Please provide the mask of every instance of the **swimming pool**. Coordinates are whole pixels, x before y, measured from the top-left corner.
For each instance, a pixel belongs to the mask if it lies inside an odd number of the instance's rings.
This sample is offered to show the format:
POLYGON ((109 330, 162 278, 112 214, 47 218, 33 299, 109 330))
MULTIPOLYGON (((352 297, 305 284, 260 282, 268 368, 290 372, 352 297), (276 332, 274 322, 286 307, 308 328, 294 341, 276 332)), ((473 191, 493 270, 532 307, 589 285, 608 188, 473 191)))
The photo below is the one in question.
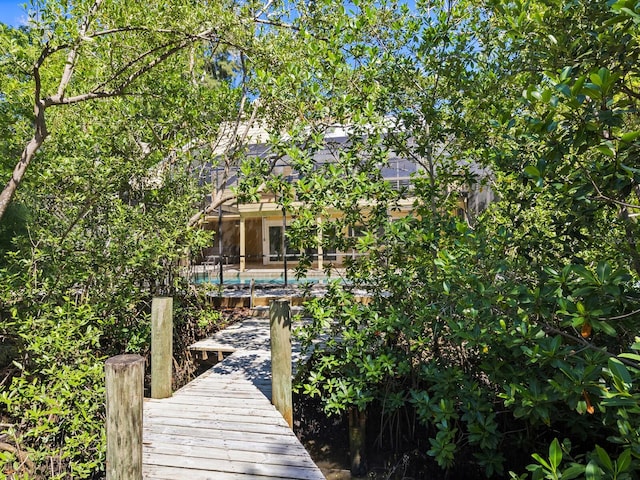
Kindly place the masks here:
MULTIPOLYGON (((223 278, 223 285, 249 287, 253 278, 256 286, 280 286, 284 285, 284 277, 281 273, 279 276, 261 276, 257 275, 252 277, 241 276, 238 274, 226 274, 223 278)), ((340 277, 309 277, 297 279, 295 276, 289 276, 287 280, 287 285, 320 284, 325 284, 332 280, 338 279, 340 277)), ((220 281, 219 276, 210 274, 200 273, 196 273, 192 278, 193 283, 198 284, 208 284, 219 285, 220 281)))

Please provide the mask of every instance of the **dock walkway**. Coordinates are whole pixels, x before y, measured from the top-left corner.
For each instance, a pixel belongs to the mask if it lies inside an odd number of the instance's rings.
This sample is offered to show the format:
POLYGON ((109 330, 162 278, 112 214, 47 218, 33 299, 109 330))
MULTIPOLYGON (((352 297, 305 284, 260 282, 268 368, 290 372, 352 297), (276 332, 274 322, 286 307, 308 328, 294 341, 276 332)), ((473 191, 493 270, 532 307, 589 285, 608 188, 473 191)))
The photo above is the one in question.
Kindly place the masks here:
MULTIPOLYGON (((270 402, 271 382, 269 320, 252 318, 231 326, 212 337, 192 345, 192 349, 227 357, 167 399, 144 401, 144 422, 143 473, 145 479, 163 480, 176 479, 201 480, 207 479, 232 480, 254 479, 259 480, 287 479, 324 480, 323 475, 280 414, 270 402)), ((294 366, 299 355, 299 348, 294 348, 294 366)))

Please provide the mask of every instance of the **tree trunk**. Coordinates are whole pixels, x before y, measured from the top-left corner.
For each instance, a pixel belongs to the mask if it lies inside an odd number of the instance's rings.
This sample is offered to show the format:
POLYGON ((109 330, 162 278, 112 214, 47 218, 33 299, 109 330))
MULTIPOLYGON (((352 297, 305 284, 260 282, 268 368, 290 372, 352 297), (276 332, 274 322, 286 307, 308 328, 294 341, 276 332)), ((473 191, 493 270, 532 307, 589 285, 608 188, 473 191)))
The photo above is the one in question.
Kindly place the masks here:
POLYGON ((23 150, 20 160, 15 167, 11 177, 0 194, 0 220, 2 219, 31 161, 42 144, 48 135, 44 113, 45 113, 45 106, 43 102, 38 100, 35 105, 34 109, 35 117, 35 134, 23 150))
POLYGON ((351 475, 358 477, 365 476, 367 472, 365 451, 366 445, 366 412, 360 411, 357 407, 352 407, 349 411, 349 439, 350 451, 351 475))
POLYGON ((0 194, 0 220, 1 220, 9 205, 18 186, 23 178, 26 171, 33 157, 44 141, 44 137, 36 135, 29 142, 23 151, 20 160, 14 169, 12 176, 9 180, 0 194))

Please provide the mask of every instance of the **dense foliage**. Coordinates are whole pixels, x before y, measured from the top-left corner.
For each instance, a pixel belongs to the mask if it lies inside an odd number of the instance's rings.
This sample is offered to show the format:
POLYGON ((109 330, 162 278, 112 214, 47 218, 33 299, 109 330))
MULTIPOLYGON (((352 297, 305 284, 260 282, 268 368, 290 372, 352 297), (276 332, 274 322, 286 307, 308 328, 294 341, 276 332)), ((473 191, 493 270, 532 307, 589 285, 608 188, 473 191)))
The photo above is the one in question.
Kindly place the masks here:
POLYGON ((307 305, 315 322, 301 335, 318 349, 299 389, 323 400, 327 412, 379 412, 380 443, 401 452, 418 451, 449 475, 464 463, 468 475, 545 478, 636 478, 640 462, 640 341, 637 336, 640 284, 637 213, 640 207, 638 34, 640 11, 632 1, 487 1, 371 2, 161 2, 93 2, 32 2, 33 23, 21 29, 0 26, 0 173, 6 185, 0 224, 0 473, 15 478, 99 478, 103 469, 102 362, 109 354, 147 351, 149 300, 154 293, 172 293, 178 301, 177 324, 190 331, 212 318, 181 274, 184 259, 210 242, 210 236, 195 227, 203 214, 229 199, 220 187, 207 206, 200 173, 213 166, 228 174, 237 167, 240 182, 233 194, 248 202, 268 190, 296 220, 289 228, 290 244, 301 252, 321 241, 326 249, 355 252, 345 271, 346 284, 332 284, 326 296, 307 305), (407 190, 393 190, 379 173, 391 155, 409 156, 422 167, 407 190), (237 125, 258 120, 271 133, 269 158, 247 157, 237 125), (313 159, 334 125, 349 125, 350 141, 334 151, 334 162, 317 164, 313 159), (458 212, 465 199, 458 193, 491 187, 496 201, 482 212, 458 212), (295 185, 274 170, 275 159, 285 158, 300 175, 295 185), (412 201, 411 215, 390 222, 389 212, 412 201), (237 141, 221 151, 216 141, 228 126, 237 141))
MULTIPOLYGON (((427 452, 444 471, 454 471, 463 462, 467 476, 523 476, 525 464, 533 478, 636 478, 640 453, 638 413, 640 360, 637 324, 640 300, 637 239, 638 183, 638 12, 635 3, 614 2, 491 2, 482 10, 467 3, 430 2, 417 18, 419 36, 404 63, 395 62, 385 107, 392 106, 402 120, 402 133, 390 131, 384 144, 422 160, 425 170, 415 180, 410 197, 415 197, 413 215, 390 222, 375 210, 392 208, 387 195, 368 202, 357 222, 369 232, 349 245, 362 254, 348 269, 349 286, 333 285, 328 295, 308 305, 316 321, 302 336, 327 338, 301 388, 305 393, 322 397, 328 412, 340 413, 351 409, 381 411, 381 439, 389 447, 427 452), (478 166, 491 168, 486 178, 498 200, 477 217, 455 215, 461 200, 451 188, 479 188, 478 166), (356 299, 363 291, 372 296, 367 304, 356 299)), ((358 205, 357 194, 347 197, 358 205)))
MULTIPOLYGON (((148 353, 150 297, 157 293, 177 293, 180 304, 187 307, 190 302, 187 286, 179 275, 179 261, 191 249, 201 248, 209 239, 205 232, 186 228, 186 221, 199 199, 199 189, 185 167, 177 170, 159 186, 144 185, 151 169, 165 153, 160 149, 145 157, 137 141, 144 134, 142 127, 131 123, 131 110, 142 118, 155 117, 142 102, 125 101, 94 105, 73 111, 42 152, 12 206, 16 222, 3 221, 4 234, 12 240, 3 244, 1 305, 2 346, 12 350, 11 360, 3 364, 0 403, 5 431, 3 443, 17 448, 1 452, 3 473, 15 471, 39 478, 87 478, 102 470, 104 442, 103 436, 104 394, 103 362, 107 356, 124 352, 148 353), (28 454, 27 469, 22 461, 22 454, 28 454)), ((177 319, 178 323, 198 320, 186 307, 177 319)))
MULTIPOLYGON (((176 336, 180 342, 193 341, 196 332, 214 328, 219 316, 208 310, 200 293, 188 284, 185 273, 190 257, 211 242, 211 234, 189 225, 189 219, 200 210, 207 191, 200 182, 200 170, 212 151, 207 138, 215 133, 221 123, 237 118, 242 91, 222 71, 211 73, 212 61, 224 68, 228 50, 209 37, 201 43, 188 42, 168 60, 162 56, 197 23, 202 27, 196 10, 160 15, 166 3, 99 8, 100 2, 75 3, 73 10, 50 2, 37 5, 37 15, 29 26, 17 29, 0 25, 1 176, 6 182, 34 132, 33 101, 56 95, 57 87, 67 81, 63 99, 46 112, 47 137, 33 158, 0 223, 0 424, 0 478, 100 478, 104 471, 104 359, 125 352, 149 354, 151 296, 158 294, 174 295, 176 336), (76 50, 74 75, 65 76, 66 53, 76 50), (76 37, 86 19, 94 20, 93 30, 84 29, 85 37, 76 37), (88 97, 65 103, 64 99, 89 93, 88 97)), ((192 372, 176 350, 176 382, 192 372)))

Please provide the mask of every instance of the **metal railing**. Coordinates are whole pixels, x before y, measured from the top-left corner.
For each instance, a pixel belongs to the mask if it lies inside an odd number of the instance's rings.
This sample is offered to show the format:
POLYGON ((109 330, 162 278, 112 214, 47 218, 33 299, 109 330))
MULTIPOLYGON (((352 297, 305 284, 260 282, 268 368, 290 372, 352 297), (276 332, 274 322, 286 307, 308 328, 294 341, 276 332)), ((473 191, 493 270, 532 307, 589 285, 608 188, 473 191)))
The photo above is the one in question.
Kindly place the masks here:
MULTIPOLYGON (((258 264, 262 267, 269 267, 270 265, 264 263, 265 259, 271 258, 270 262, 279 262, 275 265, 271 265, 272 269, 276 269, 281 268, 283 272, 284 286, 288 286, 288 270, 292 263, 295 264, 300 258, 302 254, 296 252, 286 254, 287 262, 284 262, 282 254, 243 255, 235 254, 214 254, 205 256, 199 261, 193 262, 190 266, 189 277, 193 279, 200 279, 205 282, 210 282, 213 278, 217 278, 219 285, 224 285, 225 278, 225 274, 230 268, 239 266, 243 257, 246 262, 254 262, 258 264)), ((323 260, 327 265, 339 261, 338 265, 341 265, 345 258, 354 259, 366 255, 356 252, 333 252, 323 255, 323 260)), ((306 254, 313 261, 318 261, 320 256, 316 253, 306 254)))

